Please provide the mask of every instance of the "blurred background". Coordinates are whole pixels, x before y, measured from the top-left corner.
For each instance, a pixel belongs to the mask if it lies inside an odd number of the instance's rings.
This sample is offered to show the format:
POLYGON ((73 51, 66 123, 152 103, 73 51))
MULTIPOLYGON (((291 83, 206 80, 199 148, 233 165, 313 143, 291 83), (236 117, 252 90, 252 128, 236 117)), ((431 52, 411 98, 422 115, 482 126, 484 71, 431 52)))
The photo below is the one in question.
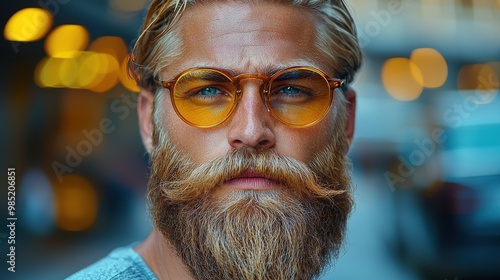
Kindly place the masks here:
MULTIPOLYGON (((500 99, 498 95, 500 75, 500 0, 349 0, 367 60, 354 85, 358 95, 356 138, 350 153, 353 164, 356 206, 350 220, 345 249, 341 257, 321 279, 500 279, 500 99)), ((7 272, 7 262, 9 229, 2 225, 0 231, 0 279, 62 279, 103 257, 113 249, 145 238, 151 230, 144 195, 148 175, 147 158, 139 136, 136 112, 137 89, 126 74, 124 62, 137 34, 149 0, 24 0, 3 2, 0 17, 3 34, 1 39, 0 98, 0 149, 2 170, 16 168, 16 273, 7 272)), ((7 187, 0 194, 0 220, 7 221, 7 187)))

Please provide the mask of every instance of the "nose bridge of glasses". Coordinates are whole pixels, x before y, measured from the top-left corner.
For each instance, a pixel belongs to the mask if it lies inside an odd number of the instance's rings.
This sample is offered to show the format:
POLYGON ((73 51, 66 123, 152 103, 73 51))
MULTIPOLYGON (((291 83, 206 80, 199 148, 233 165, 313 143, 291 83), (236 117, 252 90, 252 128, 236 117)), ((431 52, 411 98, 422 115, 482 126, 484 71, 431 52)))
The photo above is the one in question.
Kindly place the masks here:
POLYGON ((241 98, 241 94, 243 90, 242 86, 245 85, 245 87, 247 87, 257 83, 259 89, 259 93, 263 93, 265 89, 265 87, 268 83, 270 79, 270 77, 266 75, 257 73, 253 74, 241 74, 235 77, 234 79, 234 83, 237 88, 237 92, 240 98, 241 98))
POLYGON ((265 106, 266 109, 269 113, 269 108, 265 97, 267 92, 266 87, 270 79, 270 77, 266 75, 256 73, 258 74, 241 74, 235 77, 234 82, 237 88, 237 102, 239 103, 243 97, 243 92, 250 93, 253 91, 257 90, 257 94, 259 95, 262 102, 265 106))
POLYGON ((241 74, 235 77, 235 84, 236 82, 238 88, 241 88, 242 81, 243 82, 247 80, 260 82, 260 87, 267 84, 270 78, 266 75, 257 73, 253 74, 241 74))

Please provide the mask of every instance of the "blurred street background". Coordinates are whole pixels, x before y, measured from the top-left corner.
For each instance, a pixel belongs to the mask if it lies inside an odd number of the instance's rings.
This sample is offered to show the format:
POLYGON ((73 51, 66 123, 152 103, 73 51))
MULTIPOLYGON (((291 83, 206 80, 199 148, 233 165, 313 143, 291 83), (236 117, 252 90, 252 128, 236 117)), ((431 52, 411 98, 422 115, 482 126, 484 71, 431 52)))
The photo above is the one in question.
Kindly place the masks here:
MULTIPOLYGON (((500 279, 500 96, 500 0, 348 0, 357 23, 360 41, 366 57, 365 63, 353 86, 358 93, 356 133, 350 156, 353 162, 356 207, 350 218, 346 245, 340 258, 321 279, 416 279, 500 279)), ((7 168, 16 168, 15 274, 8 271, 9 263, 8 193, 6 179, 0 195, 0 279, 62 279, 105 256, 113 249, 144 239, 151 229, 144 196, 148 175, 148 159, 140 139, 136 115, 137 87, 127 76, 124 63, 137 35, 149 0, 24 0, 2 2, 0 12, 0 25, 3 31, 0 41, 0 165, 7 179, 7 168)))

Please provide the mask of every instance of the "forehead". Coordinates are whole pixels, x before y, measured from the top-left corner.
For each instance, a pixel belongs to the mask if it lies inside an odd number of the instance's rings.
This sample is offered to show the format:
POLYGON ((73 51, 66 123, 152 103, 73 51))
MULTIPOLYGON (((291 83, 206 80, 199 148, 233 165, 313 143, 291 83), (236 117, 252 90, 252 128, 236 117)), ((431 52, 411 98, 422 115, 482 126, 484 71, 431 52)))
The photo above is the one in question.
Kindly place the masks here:
POLYGON ((180 57, 169 68, 183 70, 194 67, 208 67, 223 68, 236 72, 259 72, 278 67, 303 65, 321 68, 322 59, 316 47, 316 20, 310 11, 303 7, 299 7, 288 4, 269 3, 249 4, 238 2, 218 2, 197 4, 187 8, 179 23, 183 47, 180 57))

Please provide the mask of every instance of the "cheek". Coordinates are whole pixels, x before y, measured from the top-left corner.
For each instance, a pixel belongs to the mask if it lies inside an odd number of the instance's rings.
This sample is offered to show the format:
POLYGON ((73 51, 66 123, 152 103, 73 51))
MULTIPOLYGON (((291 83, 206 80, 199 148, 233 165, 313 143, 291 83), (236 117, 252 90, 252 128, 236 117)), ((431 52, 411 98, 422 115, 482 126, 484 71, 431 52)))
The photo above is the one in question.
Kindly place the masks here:
POLYGON ((325 147, 333 141, 333 134, 334 127, 333 122, 329 122, 322 121, 321 123, 309 128, 298 129, 283 131, 280 134, 279 141, 277 141, 277 151, 280 155, 292 157, 307 164, 312 161, 318 153, 322 152, 325 147))
POLYGON ((171 111, 165 114, 163 118, 163 126, 170 140, 175 147, 179 149, 185 153, 192 153, 198 146, 193 143, 193 139, 197 139, 196 142, 200 143, 204 142, 196 135, 196 133, 191 127, 184 123, 176 114, 172 109, 171 111))
POLYGON ((159 117, 160 122, 156 129, 162 129, 165 133, 170 141, 176 148, 184 150, 187 148, 184 144, 185 143, 184 139, 190 139, 190 134, 193 133, 184 127, 184 123, 176 114, 170 103, 166 102, 163 108, 164 108, 160 118, 159 117))
POLYGON ((185 123, 173 112, 164 117, 164 126, 174 147, 176 148, 185 155, 195 164, 199 164, 214 158, 219 157, 225 154, 223 147, 224 140, 220 133, 206 129, 201 129, 193 127, 185 123))
POLYGON ((222 132, 215 129, 201 129, 190 126, 180 119, 173 108, 168 95, 158 96, 154 103, 161 107, 155 108, 155 129, 159 130, 163 130, 173 146, 190 159, 195 164, 199 164, 223 155, 228 151, 227 141, 222 132))

